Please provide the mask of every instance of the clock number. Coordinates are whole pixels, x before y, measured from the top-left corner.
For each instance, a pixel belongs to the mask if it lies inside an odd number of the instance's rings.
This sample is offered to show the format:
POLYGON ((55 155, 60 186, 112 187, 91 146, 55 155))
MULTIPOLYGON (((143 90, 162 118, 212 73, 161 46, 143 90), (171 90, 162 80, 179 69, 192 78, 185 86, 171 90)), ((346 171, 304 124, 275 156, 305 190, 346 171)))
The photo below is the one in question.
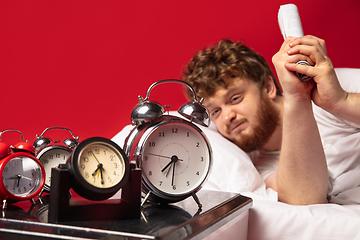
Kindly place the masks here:
POLYGON ((84 157, 83 160, 85 162, 89 162, 89 158, 88 157, 84 157))
POLYGON ((163 132, 159 132, 159 137, 165 137, 165 133, 163 132))
POLYGON ((149 142, 149 147, 155 147, 156 143, 155 145, 155 142, 149 142))
MULTIPOLYGON (((114 155, 110 155, 110 160, 113 161, 114 161, 114 155)), ((105 151, 104 150, 104 152, 105 152, 105 151)))
POLYGON ((204 160, 204 158, 202 156, 200 161, 203 162, 204 160))
POLYGON ((198 170, 196 173, 196 175, 198 175, 199 177, 200 174, 198 170))
POLYGON ((148 156, 144 156, 144 161, 147 161, 148 160, 148 156))
POLYGON ((190 181, 187 181, 187 186, 190 186, 190 181))
POLYGON ((172 131, 172 133, 178 133, 178 129, 177 128, 173 128, 172 131))
POLYGON ((199 147, 200 145, 199 141, 198 143, 197 141, 196 147, 199 147))
POLYGON ((8 167, 5 167, 4 170, 4 172, 8 172, 8 167))
POLYGON ((149 176, 152 176, 152 171, 149 171, 149 176))
POLYGON ((85 165, 83 163, 80 167, 84 170, 85 169, 85 165))
POLYGON ((52 159, 53 159, 53 155, 49 155, 49 160, 52 159))
POLYGON ((115 161, 114 166, 115 164, 115 168, 118 168, 118 165, 115 161))
POLYGON ((86 179, 87 178, 89 178, 89 173, 87 171, 85 174, 86 179))
POLYGON ((159 184, 159 186, 162 186, 162 183, 164 182, 160 181, 159 184))
POLYGON ((190 133, 188 131, 187 133, 187 137, 190 137, 190 133))
POLYGON ((45 159, 44 162, 44 164, 48 164, 49 163, 49 159, 45 159))
POLYGON ((176 190, 176 185, 173 185, 172 189, 173 187, 173 190, 176 190))
POLYGON ((100 153, 100 150, 99 149, 95 149, 95 153, 98 154, 100 153))
POLYGON ((56 158, 60 158, 60 154, 56 154, 55 156, 56 158))

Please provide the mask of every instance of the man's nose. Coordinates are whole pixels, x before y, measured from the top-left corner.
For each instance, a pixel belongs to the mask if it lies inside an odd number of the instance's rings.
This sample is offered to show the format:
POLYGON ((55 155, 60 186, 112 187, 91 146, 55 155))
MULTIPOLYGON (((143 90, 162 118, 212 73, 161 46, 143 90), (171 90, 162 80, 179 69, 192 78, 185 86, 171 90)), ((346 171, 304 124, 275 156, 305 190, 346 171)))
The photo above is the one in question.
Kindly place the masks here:
POLYGON ((236 114, 231 107, 226 107, 223 111, 223 120, 225 124, 229 124, 236 118, 236 114))

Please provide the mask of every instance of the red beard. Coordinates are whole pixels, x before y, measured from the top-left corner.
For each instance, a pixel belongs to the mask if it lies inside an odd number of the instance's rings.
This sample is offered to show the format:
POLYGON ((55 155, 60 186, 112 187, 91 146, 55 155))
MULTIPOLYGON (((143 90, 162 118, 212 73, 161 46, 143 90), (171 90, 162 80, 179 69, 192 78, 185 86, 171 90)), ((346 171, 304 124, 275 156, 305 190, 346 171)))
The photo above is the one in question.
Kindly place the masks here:
POLYGON ((257 116, 259 121, 257 125, 253 127, 253 134, 244 136, 238 139, 232 141, 244 151, 248 153, 252 151, 257 150, 264 146, 268 141, 276 129, 280 121, 280 117, 279 110, 272 104, 270 99, 265 97, 261 95, 259 107, 257 112, 257 116))

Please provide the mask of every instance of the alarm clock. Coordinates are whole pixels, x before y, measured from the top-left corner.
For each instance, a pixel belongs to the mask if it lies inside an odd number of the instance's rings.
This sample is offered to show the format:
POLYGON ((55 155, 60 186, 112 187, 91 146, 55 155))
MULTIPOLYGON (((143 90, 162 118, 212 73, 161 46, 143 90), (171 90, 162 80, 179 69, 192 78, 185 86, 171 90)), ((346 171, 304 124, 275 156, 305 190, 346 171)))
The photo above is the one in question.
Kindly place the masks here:
POLYGON ((79 137, 75 137, 71 130, 67 128, 59 127, 49 127, 44 130, 41 135, 36 135, 36 139, 33 144, 36 153, 36 157, 39 159, 43 166, 45 171, 45 183, 43 191, 48 192, 50 191, 51 183, 51 169, 58 166, 60 164, 65 164, 72 151, 76 147, 78 143, 79 137), (50 138, 44 137, 45 132, 56 129, 69 131, 72 137, 73 138, 68 138, 62 141, 58 140, 52 141, 50 138))
POLYGON ((45 171, 40 161, 35 157, 34 148, 28 141, 24 141, 23 135, 20 131, 13 129, 2 130, 0 137, 0 141, 3 133, 10 131, 14 131, 20 133, 22 141, 14 145, 9 145, 3 142, 0 142, 0 178, 2 179, 0 182, 0 198, 3 202, 3 208, 5 208, 8 201, 12 202, 24 200, 30 200, 33 204, 34 202, 33 198, 40 192, 44 185, 45 179, 45 171))
POLYGON ((130 168, 128 159, 122 148, 112 141, 106 138, 100 137, 91 137, 79 143, 72 152, 67 162, 70 173, 70 184, 72 189, 78 194, 86 199, 98 201, 108 199, 124 186, 128 182, 130 168))
POLYGON ((174 79, 167 79, 156 82, 149 87, 145 99, 139 96, 139 102, 132 111, 131 116, 132 122, 135 126, 125 140, 124 147, 125 152, 131 161, 136 163, 142 170, 142 189, 145 196, 142 205, 147 201, 158 203, 171 203, 180 201, 192 195, 201 209, 201 205, 196 195, 210 174, 212 163, 212 150, 209 141, 204 133, 194 122, 207 127, 210 123, 208 110, 202 104, 202 100, 198 101, 194 90, 189 84, 183 81, 174 79), (150 91, 156 86, 164 83, 179 83, 184 85, 191 90, 194 96, 193 102, 187 103, 181 107, 178 111, 185 119, 165 113, 164 108, 158 103, 149 101, 150 91))

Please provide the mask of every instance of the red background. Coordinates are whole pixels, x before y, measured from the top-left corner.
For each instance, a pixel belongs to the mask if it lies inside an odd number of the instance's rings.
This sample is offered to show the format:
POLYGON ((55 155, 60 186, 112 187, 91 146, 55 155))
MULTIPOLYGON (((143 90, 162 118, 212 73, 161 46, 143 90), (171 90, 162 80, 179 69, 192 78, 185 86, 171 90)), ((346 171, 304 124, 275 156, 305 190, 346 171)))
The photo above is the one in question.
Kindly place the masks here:
MULTIPOLYGON (((0 45, 1 109, 0 130, 12 128, 20 130, 26 139, 33 143, 36 134, 41 134, 44 128, 58 126, 69 128, 82 140, 94 136, 112 137, 126 125, 130 123, 130 114, 137 101, 137 95, 145 96, 147 88, 155 81, 170 78, 178 78, 184 64, 190 60, 194 53, 208 44, 224 38, 235 40, 244 40, 246 44, 262 54, 272 66, 271 57, 279 48, 283 40, 277 22, 277 13, 280 5, 290 2, 282 0, 263 1, 215 0, 185 0, 181 1, 153 0, 119 1, 111 0, 101 1, 79 0, 75 1, 23 0, 1 0, 0 5, 0 45)), ((360 67, 360 49, 358 45, 360 37, 360 2, 356 0, 341 1, 313 0, 293 0, 299 10, 305 34, 315 35, 326 40, 329 55, 335 67, 360 67)), ((175 110, 185 101, 181 84, 163 84, 155 88, 150 98, 164 104, 171 104, 175 110)))

